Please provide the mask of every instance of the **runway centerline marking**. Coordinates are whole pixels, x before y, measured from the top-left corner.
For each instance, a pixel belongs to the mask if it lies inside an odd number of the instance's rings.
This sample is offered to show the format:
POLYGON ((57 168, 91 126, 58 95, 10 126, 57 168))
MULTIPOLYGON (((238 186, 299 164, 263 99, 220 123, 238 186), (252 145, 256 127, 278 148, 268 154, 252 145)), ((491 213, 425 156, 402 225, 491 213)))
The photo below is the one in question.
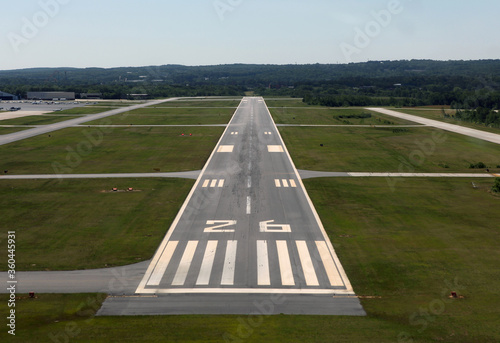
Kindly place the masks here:
POLYGON ((251 214, 251 197, 249 196, 247 196, 247 203, 246 210, 246 214, 251 214))

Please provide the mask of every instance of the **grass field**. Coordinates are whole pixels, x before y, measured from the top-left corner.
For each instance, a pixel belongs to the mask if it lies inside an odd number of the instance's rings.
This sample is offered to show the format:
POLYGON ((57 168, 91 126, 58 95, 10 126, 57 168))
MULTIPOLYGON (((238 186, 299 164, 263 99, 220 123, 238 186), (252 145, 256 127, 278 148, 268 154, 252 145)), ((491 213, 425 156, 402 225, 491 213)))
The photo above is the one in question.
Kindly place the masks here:
POLYGON ((485 170, 469 169, 470 163, 482 162, 488 165, 493 172, 500 172, 500 168, 496 168, 500 163, 500 146, 495 144, 453 133, 447 133, 433 128, 409 128, 402 132, 388 128, 338 128, 282 127, 280 131, 298 169, 326 171, 361 172, 483 172, 485 170), (439 139, 435 140, 432 135, 440 134, 439 139))
POLYGON ((25 130, 25 128, 15 127, 0 127, 0 135, 3 135, 11 133, 19 132, 25 130))
POLYGON ((166 127, 146 128, 69 128, 52 133, 50 137, 44 135, 0 146, 0 170, 8 170, 13 174, 48 174, 71 173, 104 173, 153 172, 153 168, 158 168, 163 172, 199 170, 203 167, 224 129, 219 127, 209 128, 205 127, 199 128, 166 127), (182 133, 194 135, 181 137, 182 133))
POLYGON ((240 105, 241 99, 237 99, 233 100, 232 99, 222 100, 215 99, 209 100, 211 99, 201 100, 194 100, 190 99, 188 100, 181 100, 165 102, 158 105, 154 105, 153 107, 168 107, 166 108, 177 107, 181 108, 188 107, 217 107, 222 108, 227 107, 236 108, 240 105))
POLYGON ((500 293, 498 261, 500 257, 500 232, 497 225, 500 220, 500 198, 488 192, 493 180, 473 180, 480 188, 472 189, 469 180, 433 180, 409 179, 398 184, 395 192, 391 191, 385 179, 311 179, 305 183, 345 269, 367 313, 367 317, 319 316, 293 316, 279 315, 253 320, 261 324, 249 330, 242 324, 249 320, 247 316, 170 316, 136 317, 93 317, 92 304, 97 309, 103 295, 40 295, 39 300, 19 299, 19 324, 17 338, 27 342, 38 342, 49 335, 63 335, 77 328, 71 342, 144 341, 158 341, 221 342, 228 334, 247 342, 498 342, 500 338, 500 310, 496 300, 500 293), (456 291, 463 299, 448 299, 451 291, 456 291))
MULTIPOLYGON (((272 97, 269 99, 264 98, 266 105, 271 108, 274 107, 311 107, 311 106, 303 102, 301 98, 293 99, 283 99, 281 100, 275 97, 272 97)), ((321 108, 322 107, 316 106, 317 108, 321 108)))
POLYGON ((86 106, 84 107, 78 107, 70 109, 57 112, 55 113, 59 114, 78 115, 84 115, 95 114, 107 111, 114 109, 119 107, 98 107, 86 106))
POLYGON ((86 179, 78 180, 0 180, 0 206, 2 210, 0 253, 6 256, 6 231, 15 230, 18 237, 16 263, 17 270, 64 270, 102 268, 108 266, 124 265, 150 259, 164 236, 193 184, 195 180, 173 179, 86 179), (123 190, 133 187, 135 192, 110 192, 113 187, 123 190))
POLYGON ((54 115, 36 115, 34 116, 28 116, 19 118, 9 119, 4 120, 0 121, 1 125, 45 125, 52 124, 68 120, 76 118, 74 116, 54 115))
POLYGON ((388 116, 360 108, 339 109, 321 108, 314 107, 292 108, 283 107, 270 109, 270 111, 276 124, 297 124, 330 125, 415 125, 416 123, 388 116), (362 114, 371 114, 372 118, 354 118, 351 116, 358 116, 362 114))
MULTIPOLYGON (((149 107, 127 112, 107 118, 107 121, 117 125, 181 125, 214 124, 227 124, 230 120, 235 111, 235 108, 205 108, 201 109, 197 108, 177 108, 149 107)), ((98 124, 100 121, 89 122, 88 124, 98 124)))
MULTIPOLYGON (((406 108, 391 108, 391 109, 399 112, 418 116, 426 118, 440 121, 456 125, 473 128, 474 129, 500 134, 500 128, 493 128, 485 126, 485 125, 468 122, 460 121, 453 118, 444 118, 442 114, 442 110, 434 108, 422 107, 424 108, 414 108, 410 109, 406 108)), ((450 109, 445 109, 446 113, 451 115, 456 113, 456 110, 450 109)))

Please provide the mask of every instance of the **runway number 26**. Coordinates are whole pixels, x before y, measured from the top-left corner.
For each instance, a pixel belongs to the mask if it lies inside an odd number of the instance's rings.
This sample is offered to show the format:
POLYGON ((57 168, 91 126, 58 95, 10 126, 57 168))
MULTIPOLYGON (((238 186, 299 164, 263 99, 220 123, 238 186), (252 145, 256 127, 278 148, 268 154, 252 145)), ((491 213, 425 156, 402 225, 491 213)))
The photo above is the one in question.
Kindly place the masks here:
MULTIPOLYGON (((237 224, 237 220, 207 220, 206 224, 211 226, 205 228, 204 231, 206 233, 232 233, 236 230, 232 228, 227 228, 237 224)), ((259 223, 260 232, 273 233, 287 233, 291 232, 291 226, 288 224, 275 224, 273 219, 268 221, 264 221, 259 223)))

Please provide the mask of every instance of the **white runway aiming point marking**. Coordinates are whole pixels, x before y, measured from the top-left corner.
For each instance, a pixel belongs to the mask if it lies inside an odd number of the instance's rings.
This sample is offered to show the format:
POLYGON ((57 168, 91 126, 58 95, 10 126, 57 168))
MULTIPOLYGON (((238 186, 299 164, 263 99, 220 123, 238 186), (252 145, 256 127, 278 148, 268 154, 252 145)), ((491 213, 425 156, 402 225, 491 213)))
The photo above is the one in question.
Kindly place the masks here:
POLYGON ((279 145, 268 145, 268 152, 284 152, 283 146, 279 145))
POLYGON ((233 152, 234 146, 235 145, 222 145, 218 148, 217 152, 233 152))

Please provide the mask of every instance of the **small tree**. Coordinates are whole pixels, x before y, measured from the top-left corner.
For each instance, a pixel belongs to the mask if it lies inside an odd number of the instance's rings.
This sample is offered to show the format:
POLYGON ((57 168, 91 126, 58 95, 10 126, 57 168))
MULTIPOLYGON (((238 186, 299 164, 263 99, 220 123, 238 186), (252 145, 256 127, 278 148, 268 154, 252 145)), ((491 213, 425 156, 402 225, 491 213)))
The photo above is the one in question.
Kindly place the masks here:
POLYGON ((500 178, 496 178, 495 181, 495 183, 493 187, 492 186, 492 191, 496 193, 500 193, 500 178))

